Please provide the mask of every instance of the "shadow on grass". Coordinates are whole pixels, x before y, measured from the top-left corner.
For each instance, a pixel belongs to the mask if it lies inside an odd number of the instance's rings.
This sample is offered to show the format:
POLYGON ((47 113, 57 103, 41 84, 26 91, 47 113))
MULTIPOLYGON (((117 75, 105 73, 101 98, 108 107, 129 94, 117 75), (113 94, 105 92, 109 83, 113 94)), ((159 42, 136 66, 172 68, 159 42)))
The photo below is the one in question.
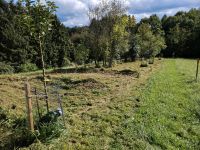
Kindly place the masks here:
POLYGON ((61 69, 56 69, 51 72, 52 73, 96 73, 102 70, 101 68, 87 67, 81 67, 77 68, 73 68, 61 69))
POLYGON ((82 88, 91 89, 98 89, 107 88, 109 87, 104 84, 92 78, 85 79, 79 80, 73 80, 69 78, 64 78, 60 80, 66 84, 61 88, 68 89, 82 87, 82 88))
POLYGON ((194 79, 186 81, 187 84, 197 83, 198 81, 195 80, 197 79, 194 79))
POLYGON ((139 78, 139 72, 134 70, 126 69, 118 71, 119 70, 114 70, 102 68, 86 67, 78 67, 80 68, 75 68, 61 69, 57 69, 52 71, 51 73, 104 73, 112 75, 119 75, 132 76, 138 78, 139 78))

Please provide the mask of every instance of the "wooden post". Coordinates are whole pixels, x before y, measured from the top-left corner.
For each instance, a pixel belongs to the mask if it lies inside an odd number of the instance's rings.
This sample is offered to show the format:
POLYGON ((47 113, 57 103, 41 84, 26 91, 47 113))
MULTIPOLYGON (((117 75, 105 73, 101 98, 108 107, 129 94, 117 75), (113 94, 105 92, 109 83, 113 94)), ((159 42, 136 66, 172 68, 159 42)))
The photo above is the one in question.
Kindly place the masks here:
POLYGON ((198 81, 198 77, 199 67, 199 61, 200 61, 198 57, 197 61, 197 65, 196 74, 196 83, 198 81))
POLYGON ((33 116, 32 111, 32 100, 31 96, 30 83, 29 85, 28 80, 25 84, 25 92, 26 96, 27 108, 27 112, 28 126, 30 130, 30 131, 34 132, 33 116))
POLYGON ((39 104, 37 93, 37 89, 35 87, 35 90, 34 93, 35 91, 36 101, 37 108, 39 119, 41 119, 40 109, 39 104))

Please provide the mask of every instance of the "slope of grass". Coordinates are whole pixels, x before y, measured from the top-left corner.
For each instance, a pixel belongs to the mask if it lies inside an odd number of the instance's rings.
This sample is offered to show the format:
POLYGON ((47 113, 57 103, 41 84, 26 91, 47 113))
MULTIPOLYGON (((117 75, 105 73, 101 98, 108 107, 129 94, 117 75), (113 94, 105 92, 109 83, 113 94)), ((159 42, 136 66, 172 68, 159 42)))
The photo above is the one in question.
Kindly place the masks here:
POLYGON ((161 70, 152 77, 149 81, 145 89, 140 92, 141 94, 139 99, 141 107, 136 110, 131 119, 126 120, 125 122, 121 123, 120 128, 116 132, 119 134, 113 142, 111 147, 118 149, 188 149, 196 149, 194 150, 200 149, 200 114, 199 116, 200 108, 200 83, 197 83, 194 81, 196 62, 192 60, 184 60, 179 59, 175 60, 166 60, 161 70))
MULTIPOLYGON (((196 62, 193 60, 175 59, 169 59, 145 68, 139 68, 140 62, 117 65, 113 70, 121 71, 125 69, 136 70, 140 73, 139 79, 131 76, 115 74, 111 71, 92 73, 49 73, 53 84, 59 85, 61 94, 63 94, 63 102, 66 124, 67 127, 59 138, 52 139, 46 143, 42 143, 37 141, 25 149, 73 149, 149 149, 200 149, 200 92, 200 84, 194 81, 196 62)), ((11 76, 13 77, 5 76, 0 77, 1 83, 0 89, 1 95, 0 100, 2 107, 6 109, 12 114, 16 114, 23 115, 25 110, 25 105, 23 97, 23 84, 25 76, 21 75, 11 76), (12 102, 18 106, 15 110, 10 109, 12 102)), ((36 86, 40 89, 42 84, 37 75, 29 75, 31 85, 36 86)), ((57 107, 54 103, 51 103, 51 110, 57 107)))

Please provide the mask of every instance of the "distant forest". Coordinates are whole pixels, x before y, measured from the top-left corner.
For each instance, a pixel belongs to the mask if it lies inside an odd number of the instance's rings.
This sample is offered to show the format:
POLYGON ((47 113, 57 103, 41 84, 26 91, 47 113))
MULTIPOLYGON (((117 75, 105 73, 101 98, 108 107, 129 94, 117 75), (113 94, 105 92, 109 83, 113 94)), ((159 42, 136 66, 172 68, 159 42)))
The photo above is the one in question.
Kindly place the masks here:
MULTIPOLYGON (((55 14, 52 14, 53 21, 51 31, 48 32, 46 37, 44 40, 44 60, 47 68, 68 66, 72 62, 79 64, 85 64, 93 62, 98 66, 102 61, 104 66, 111 67, 116 60, 133 61, 139 57, 149 58, 158 56, 169 57, 195 58, 200 57, 200 9, 192 9, 188 12, 178 12, 173 16, 168 16, 164 15, 161 19, 156 15, 153 15, 148 18, 144 18, 139 22, 137 23, 134 16, 128 16, 124 7, 118 3, 113 2, 112 4, 101 4, 89 10, 90 26, 68 28, 64 26, 55 14)), ((41 64, 40 55, 38 51, 38 42, 34 37, 30 35, 28 30, 24 26, 19 16, 23 14, 25 6, 18 2, 16 3, 0 0, 0 66, 12 67, 14 72, 18 72, 23 71, 23 66, 32 66, 29 68, 42 68, 41 64)), ((41 15, 32 9, 33 16, 41 15)))

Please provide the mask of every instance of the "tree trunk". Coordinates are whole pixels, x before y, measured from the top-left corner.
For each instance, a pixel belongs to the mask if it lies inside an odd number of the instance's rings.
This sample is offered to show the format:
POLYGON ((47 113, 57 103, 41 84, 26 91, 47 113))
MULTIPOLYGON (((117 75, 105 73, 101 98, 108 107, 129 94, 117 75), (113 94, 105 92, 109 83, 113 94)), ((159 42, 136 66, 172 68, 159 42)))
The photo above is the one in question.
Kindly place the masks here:
POLYGON ((84 63, 84 68, 86 69, 87 68, 86 63, 85 61, 84 63))
POLYGON ((97 61, 95 57, 95 66, 97 66, 97 61))
POLYGON ((109 61, 109 67, 112 67, 113 63, 113 59, 111 55, 109 61))
POLYGON ((199 63, 200 59, 198 57, 197 62, 196 75, 196 82, 198 82, 198 77, 199 67, 199 63))
MULTIPOLYGON (((125 62, 129 61, 128 60, 127 56, 125 56, 124 61, 125 62)), ((122 59, 121 58, 121 60, 122 60, 122 59)))
POLYGON ((49 107, 48 98, 47 85, 46 80, 45 65, 43 51, 42 46, 42 42, 40 34, 39 36, 39 40, 40 52, 42 65, 43 75, 43 84, 44 88, 45 98, 47 110, 48 113, 49 111, 49 107))
POLYGON ((103 61, 103 65, 105 68, 106 64, 106 58, 104 56, 103 61))
POLYGON ((115 43, 113 41, 111 44, 111 49, 109 61, 109 67, 112 67, 113 66, 113 62, 115 50, 115 46, 114 48, 115 43))
POLYGON ((136 60, 135 57, 132 57, 131 60, 133 62, 136 60))

